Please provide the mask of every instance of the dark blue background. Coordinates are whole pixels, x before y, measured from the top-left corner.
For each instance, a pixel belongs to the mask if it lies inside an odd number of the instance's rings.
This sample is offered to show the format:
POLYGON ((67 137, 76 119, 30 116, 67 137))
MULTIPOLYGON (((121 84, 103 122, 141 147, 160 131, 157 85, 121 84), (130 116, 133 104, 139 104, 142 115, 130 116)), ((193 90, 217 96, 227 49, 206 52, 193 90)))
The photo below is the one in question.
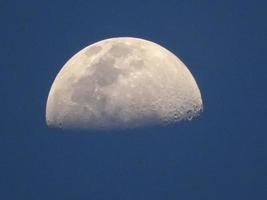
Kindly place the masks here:
POLYGON ((61 0, 63 1, 16 1, 0 0, 0 53, 1 57, 0 90, 1 115, 0 124, 0 199, 6 200, 25 199, 29 200, 90 199, 94 200, 111 199, 135 200, 160 199, 213 199, 220 200, 253 199, 267 199, 267 151, 266 120, 267 108, 266 104, 267 22, 266 1, 226 0, 222 1, 210 0, 194 1, 190 0, 119 1, 61 0), (96 41, 116 36, 128 36, 139 37, 159 43, 173 52, 184 61, 198 82, 204 100, 204 112, 201 117, 193 121, 162 128, 154 128, 116 133, 94 133, 64 132, 47 128, 45 122, 45 109, 47 96, 51 85, 58 71, 71 56, 82 48, 96 41))

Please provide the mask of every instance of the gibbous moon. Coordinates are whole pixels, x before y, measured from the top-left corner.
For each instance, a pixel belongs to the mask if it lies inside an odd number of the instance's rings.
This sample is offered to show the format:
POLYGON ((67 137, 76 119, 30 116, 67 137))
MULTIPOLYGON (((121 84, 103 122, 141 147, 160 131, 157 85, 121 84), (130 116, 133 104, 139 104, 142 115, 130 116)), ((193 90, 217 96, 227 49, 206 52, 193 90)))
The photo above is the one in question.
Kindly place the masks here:
POLYGON ((48 126, 66 129, 115 129, 136 128, 145 126, 167 124, 189 119, 199 115, 203 108, 201 95, 198 87, 192 75, 185 65, 176 56, 166 49, 159 45, 149 41, 136 38, 123 37, 108 39, 95 43, 83 49, 73 56, 63 67, 56 77, 53 83, 48 97, 46 109, 46 121, 48 126))

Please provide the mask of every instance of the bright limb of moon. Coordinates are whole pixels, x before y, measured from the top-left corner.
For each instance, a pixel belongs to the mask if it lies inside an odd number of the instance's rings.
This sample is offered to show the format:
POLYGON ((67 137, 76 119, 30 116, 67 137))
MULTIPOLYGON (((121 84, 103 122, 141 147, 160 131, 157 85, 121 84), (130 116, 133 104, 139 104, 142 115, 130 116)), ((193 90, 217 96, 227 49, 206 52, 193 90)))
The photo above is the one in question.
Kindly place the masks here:
POLYGON ((46 120, 48 126, 69 129, 112 129, 131 128, 169 123, 173 123, 185 119, 190 119, 198 115, 203 108, 201 94, 194 78, 182 61, 169 51, 158 44, 142 39, 126 37, 108 39, 95 43, 83 49, 76 54, 65 64, 56 77, 53 83, 48 97, 46 109, 46 120))

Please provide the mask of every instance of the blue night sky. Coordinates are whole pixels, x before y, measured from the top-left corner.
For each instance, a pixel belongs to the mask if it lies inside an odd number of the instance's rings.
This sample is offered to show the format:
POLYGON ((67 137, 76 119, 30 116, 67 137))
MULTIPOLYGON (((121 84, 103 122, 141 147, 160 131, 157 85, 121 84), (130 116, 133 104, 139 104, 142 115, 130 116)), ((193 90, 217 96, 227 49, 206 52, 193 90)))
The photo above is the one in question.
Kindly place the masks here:
POLYGON ((236 200, 267 199, 267 137, 266 133, 267 95, 266 91, 267 69, 267 22, 266 1, 228 0, 221 1, 213 0, 192 1, 194 0, 114 1, 88 0, 42 1, 0 0, 0 53, 1 57, 0 74, 1 113, 0 120, 0 199, 7 200, 80 200, 84 199, 99 200, 111 199, 116 200, 193 200, 197 199, 236 200), (153 41, 167 48, 184 61, 196 79, 202 94, 204 105, 204 112, 198 119, 162 128, 151 128, 113 133, 74 132, 49 129, 45 122, 45 109, 48 93, 55 76, 67 60, 83 47, 100 40, 119 36, 139 37, 153 41))

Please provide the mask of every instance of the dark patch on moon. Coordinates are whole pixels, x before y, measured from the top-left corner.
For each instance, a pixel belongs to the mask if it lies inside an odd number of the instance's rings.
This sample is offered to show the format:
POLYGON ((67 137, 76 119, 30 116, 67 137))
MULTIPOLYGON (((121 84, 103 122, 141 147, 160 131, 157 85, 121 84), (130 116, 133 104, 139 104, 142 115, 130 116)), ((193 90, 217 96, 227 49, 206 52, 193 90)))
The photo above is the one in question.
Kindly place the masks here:
POLYGON ((71 98, 73 102, 81 104, 86 104, 91 99, 94 94, 95 86, 95 82, 89 77, 84 77, 80 79, 79 80, 79 81, 74 84, 73 87, 73 92, 71 98))
POLYGON ((99 89, 97 84, 96 81, 89 76, 81 78, 74 86, 73 84, 73 92, 71 96, 71 100, 75 103, 79 104, 81 106, 88 106, 92 108, 96 108, 100 110, 103 110, 107 102, 107 98, 100 89, 99 89))
POLYGON ((92 74, 86 75, 78 80, 73 86, 71 98, 72 101, 82 106, 84 105, 88 106, 92 108, 97 108, 99 113, 103 113, 107 102, 107 97, 103 93, 102 88, 112 84, 118 79, 119 74, 121 74, 121 70, 114 67, 115 61, 113 58, 106 58, 108 57, 100 59, 100 61, 90 66, 90 70, 94 70, 92 74))
POLYGON ((133 50, 132 47, 124 43, 116 43, 115 45, 114 43, 108 53, 109 54, 113 56, 118 58, 119 57, 125 57, 130 54, 133 50))
POLYGON ((136 69, 140 69, 144 67, 144 65, 145 65, 143 60, 134 60, 130 62, 130 66, 134 67, 136 69))
POLYGON ((102 50, 102 47, 98 46, 91 46, 93 47, 89 47, 88 50, 86 50, 85 54, 88 56, 94 55, 98 53, 102 50))
POLYGON ((103 87, 109 85, 110 85, 117 80, 119 75, 121 72, 121 70, 114 67, 115 61, 113 58, 105 58, 107 59, 102 59, 97 63, 92 66, 95 70, 92 76, 95 80, 99 86, 103 87))
MULTIPOLYGON (((117 81, 119 75, 125 75, 125 71, 114 67, 115 62, 115 58, 122 56, 124 57, 128 54, 130 54, 132 50, 130 46, 123 43, 119 43, 113 45, 111 49, 96 63, 88 67, 88 71, 94 72, 89 74, 89 73, 81 78, 73 84, 73 92, 71 96, 71 100, 75 103, 92 107, 93 108, 97 108, 99 113, 103 113, 105 106, 107 102, 107 97, 103 93, 102 89, 107 86, 111 85, 117 81)), ((133 60, 130 65, 135 68, 140 68, 144 66, 144 60, 133 60)), ((86 52, 89 56, 89 54, 96 53, 102 49, 98 46, 94 46, 90 48, 86 52)))

